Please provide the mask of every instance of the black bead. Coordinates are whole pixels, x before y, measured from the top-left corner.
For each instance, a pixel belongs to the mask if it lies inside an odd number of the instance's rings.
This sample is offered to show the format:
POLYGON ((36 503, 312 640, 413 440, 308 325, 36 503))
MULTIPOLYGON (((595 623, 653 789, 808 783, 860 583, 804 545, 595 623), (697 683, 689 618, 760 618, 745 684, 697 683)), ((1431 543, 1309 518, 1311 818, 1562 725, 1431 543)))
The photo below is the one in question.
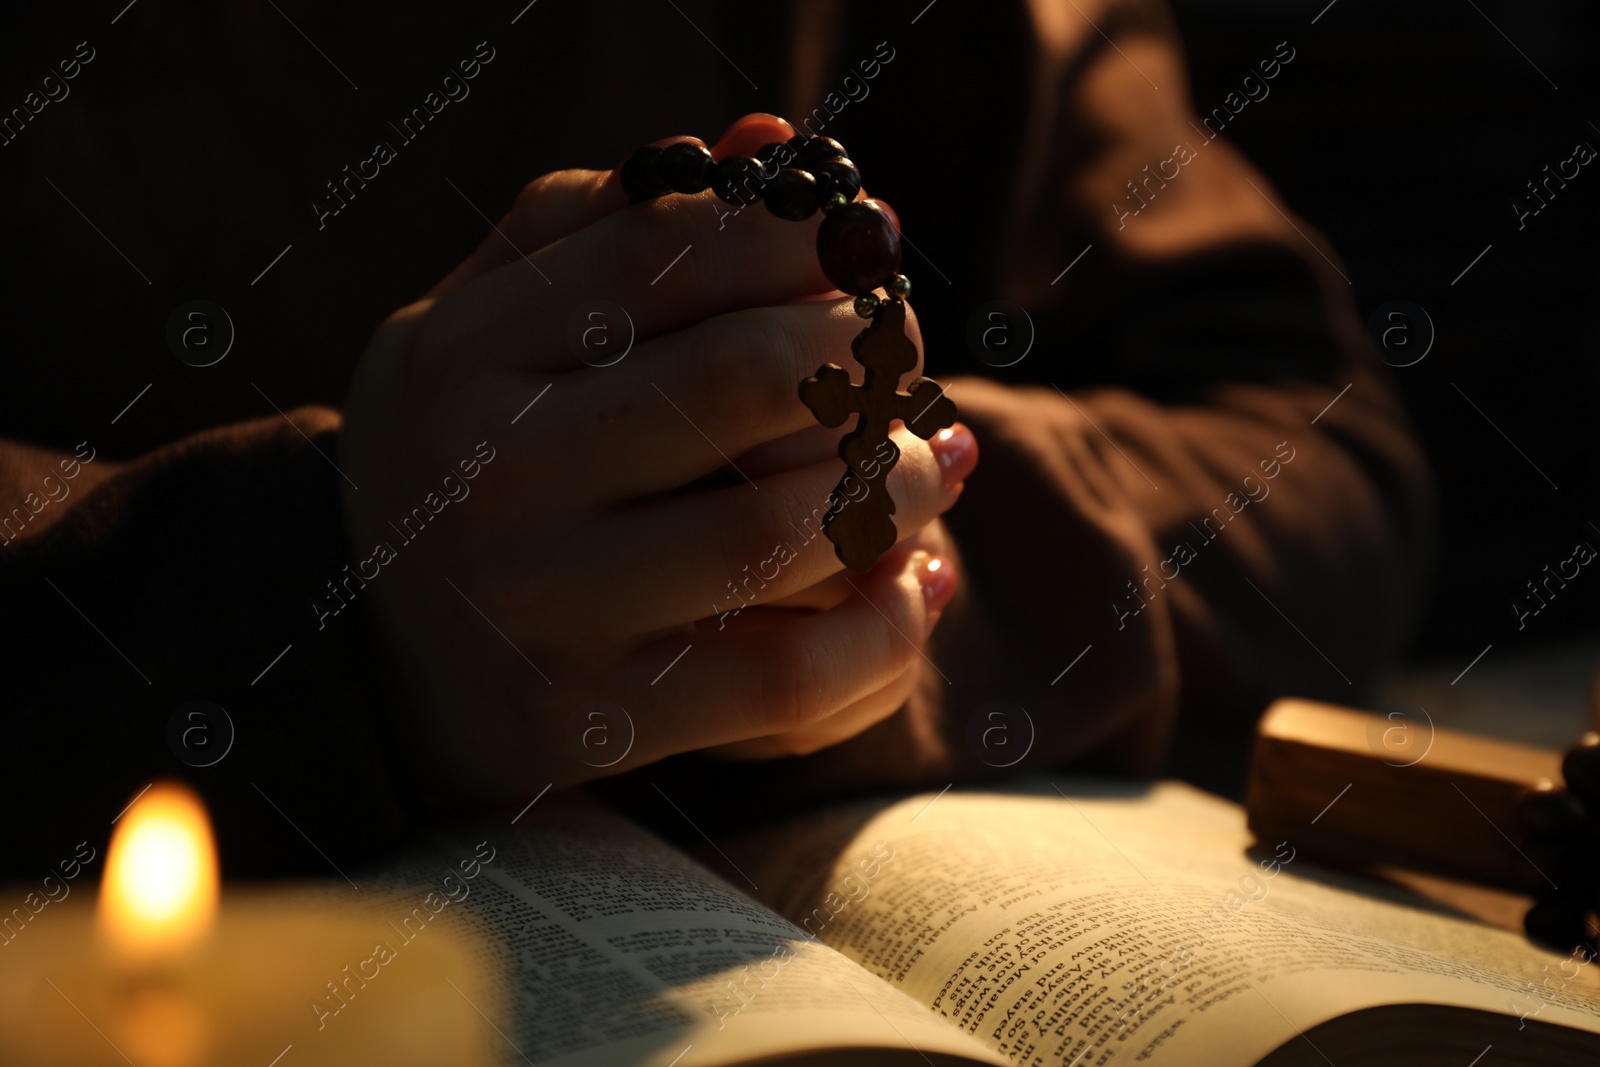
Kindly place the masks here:
POLYGON ((816 212, 820 206, 816 180, 808 172, 794 168, 784 168, 768 183, 764 198, 768 210, 778 217, 795 221, 804 220, 816 212))
POLYGON ((1572 792, 1591 804, 1600 806, 1600 733, 1590 731, 1583 736, 1578 743, 1565 754, 1562 770, 1566 784, 1572 792))
POLYGON ((780 169, 790 165, 797 157, 798 153, 790 144, 782 142, 774 142, 766 145, 757 151, 754 158, 763 165, 763 177, 769 181, 776 176, 780 169))
POLYGON ((1581 850, 1575 840, 1559 838, 1531 837, 1523 841, 1515 856, 1508 859, 1512 881, 1530 893, 1537 893, 1549 889, 1552 883, 1567 884, 1572 882, 1582 864, 1581 850))
POLYGON ((664 182, 675 192, 689 194, 698 193, 708 186, 714 160, 711 154, 704 146, 688 141, 673 143, 664 149, 657 164, 657 171, 664 182))
POLYGON ((799 150, 798 165, 803 168, 814 171, 815 166, 824 160, 833 157, 847 157, 848 153, 840 143, 832 138, 819 136, 809 138, 807 143, 799 150))
POLYGON ((829 158, 819 162, 811 169, 816 178, 823 198, 836 191, 845 197, 846 201, 853 201, 860 191, 862 183, 860 173, 851 160, 842 156, 829 158))
POLYGON ((1546 780, 1535 787, 1525 790, 1516 800, 1516 809, 1522 825, 1530 835, 1552 837, 1575 834, 1583 824, 1585 816, 1585 806, 1564 788, 1554 785, 1546 780))
POLYGON ((710 185, 718 197, 729 203, 746 206, 761 198, 766 183, 763 177, 761 164, 750 156, 731 156, 718 161, 710 173, 710 185))
POLYGON ((1530 938, 1561 951, 1572 951, 1574 947, 1582 943, 1586 932, 1585 913, 1582 904, 1559 898, 1540 900, 1525 914, 1524 927, 1530 938))
POLYGON ((649 145, 638 150, 622 166, 620 175, 622 187, 632 204, 664 195, 672 190, 660 175, 658 165, 664 150, 659 146, 649 145))

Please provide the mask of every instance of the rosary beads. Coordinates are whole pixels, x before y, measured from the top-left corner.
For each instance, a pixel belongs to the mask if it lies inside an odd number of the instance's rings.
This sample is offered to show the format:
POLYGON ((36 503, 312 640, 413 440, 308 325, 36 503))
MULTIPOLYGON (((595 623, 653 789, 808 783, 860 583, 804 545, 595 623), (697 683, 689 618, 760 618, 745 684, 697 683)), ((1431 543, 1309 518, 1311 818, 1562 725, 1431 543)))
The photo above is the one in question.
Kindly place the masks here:
POLYGON ((898 462, 899 452, 888 435, 896 419, 924 441, 956 421, 957 409, 934 380, 919 376, 901 393, 898 380, 916 366, 917 350, 905 333, 905 303, 912 286, 900 271, 900 234, 889 214, 872 199, 859 199, 861 174, 840 143, 830 138, 799 135, 763 146, 754 156, 731 156, 717 161, 704 146, 691 142, 641 148, 620 168, 622 188, 633 204, 671 193, 696 194, 709 187, 721 200, 744 208, 760 200, 774 216, 801 222, 820 210, 826 215, 817 233, 818 264, 836 288, 855 297, 853 310, 870 324, 851 344, 852 354, 866 370, 859 386, 842 367, 829 362, 799 384, 800 398, 824 426, 837 427, 852 414, 860 416, 854 429, 842 437, 838 451, 847 471, 831 494, 822 525, 840 560, 852 570, 865 571, 899 539, 891 517, 896 509, 883 484, 873 485, 898 462), (852 478, 866 487, 865 493, 852 487, 852 478), (888 459, 877 450, 887 442, 888 459))

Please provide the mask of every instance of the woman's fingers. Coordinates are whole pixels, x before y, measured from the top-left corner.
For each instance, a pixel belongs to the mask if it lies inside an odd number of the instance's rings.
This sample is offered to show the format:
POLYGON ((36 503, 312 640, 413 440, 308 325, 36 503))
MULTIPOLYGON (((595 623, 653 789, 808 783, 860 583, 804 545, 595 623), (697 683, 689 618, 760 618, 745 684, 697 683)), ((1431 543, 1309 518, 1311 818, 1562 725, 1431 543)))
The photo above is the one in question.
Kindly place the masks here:
POLYGON ((821 212, 800 223, 780 219, 756 204, 740 210, 723 204, 708 190, 692 196, 668 196, 613 213, 574 234, 466 284, 435 305, 423 337, 423 352, 453 365, 466 353, 485 363, 523 370, 557 370, 575 368, 588 353, 569 336, 587 308, 602 307, 625 320, 632 337, 644 340, 737 309, 784 304, 831 288, 818 261, 816 242, 821 212))
MULTIPOLYGON (((709 751, 720 757, 737 760, 763 760, 805 755, 845 741, 895 713, 908 699, 926 665, 920 658, 891 682, 816 723, 795 730, 720 746, 709 751)), ((898 574, 909 564, 917 575, 930 613, 930 629, 955 592, 957 578, 947 533, 937 520, 885 553, 873 570, 874 574, 886 570, 898 574)), ((849 575, 842 573, 771 605, 744 610, 729 628, 758 633, 807 611, 828 611, 861 594, 849 575)))
MULTIPOLYGON (((859 580, 859 576, 847 571, 841 571, 827 579, 763 606, 746 610, 735 620, 741 622, 747 617, 760 618, 764 613, 789 609, 829 610, 855 594, 855 588, 850 582, 859 580)), ((941 520, 935 520, 922 527, 909 537, 902 540, 880 558, 874 569, 888 566, 899 567, 913 552, 921 552, 928 557, 954 557, 953 545, 941 520)))
MULTIPOLYGON (((618 589, 652 589, 652 597, 633 606, 629 622, 643 631, 728 615, 751 603, 777 602, 842 570, 833 546, 821 532, 831 493, 840 483, 844 465, 834 460, 749 483, 715 490, 692 492, 636 505, 605 519, 591 543, 599 557, 612 560, 607 578, 618 589)), ((864 471, 868 479, 852 478, 837 509, 842 521, 848 509, 874 509, 886 492, 895 506, 892 521, 899 540, 911 536, 952 506, 978 458, 971 432, 959 427, 947 438, 924 442, 902 428, 893 432, 886 456, 897 446, 901 455, 886 478, 881 469, 864 471), (941 464, 937 449, 955 460, 941 464)))
MULTIPOLYGON (((805 302, 728 313, 646 342, 620 364, 570 377, 562 387, 575 389, 573 409, 615 414, 573 425, 562 437, 589 467, 608 471, 604 494, 612 500, 671 490, 730 464, 730 458, 817 424, 815 416, 799 399, 798 383, 828 362, 849 366, 858 378, 862 370, 851 357, 851 343, 866 326, 845 300, 833 303, 805 302)), ((910 315, 906 327, 921 360, 921 335, 910 315)), ((836 453, 836 445, 804 459, 809 464, 836 453)), ((763 474, 774 470, 770 458, 762 461, 763 474)))
POLYGON ((709 749, 709 754, 730 760, 759 761, 806 755, 848 740, 896 712, 910 696, 920 675, 919 663, 913 663, 908 669, 881 689, 859 699, 847 707, 809 726, 783 733, 736 742, 709 749))
POLYGON ((616 212, 557 242, 460 287, 433 308, 427 345, 442 358, 454 360, 467 353, 486 363, 527 370, 566 369, 580 365, 583 350, 567 343, 568 328, 585 307, 601 301, 621 310, 639 339, 649 338, 736 309, 784 304, 799 296, 828 289, 815 249, 818 217, 800 223, 780 219, 756 204, 736 216, 709 191, 693 196, 669 196, 616 212))
POLYGON ((759 445, 747 452, 734 456, 734 462, 753 479, 821 461, 836 454, 840 438, 847 430, 848 426, 826 427, 815 423, 799 430, 759 445))
MULTIPOLYGON (((895 569, 877 569, 858 578, 856 595, 829 611, 800 615, 752 633, 707 634, 700 638, 640 704, 638 733, 642 741, 648 729, 675 732, 670 747, 679 752, 811 728, 893 684, 919 661, 934 617, 955 589, 945 566, 929 571, 929 558, 917 552, 895 569)), ((652 664, 668 652, 668 642, 640 652, 652 664)))

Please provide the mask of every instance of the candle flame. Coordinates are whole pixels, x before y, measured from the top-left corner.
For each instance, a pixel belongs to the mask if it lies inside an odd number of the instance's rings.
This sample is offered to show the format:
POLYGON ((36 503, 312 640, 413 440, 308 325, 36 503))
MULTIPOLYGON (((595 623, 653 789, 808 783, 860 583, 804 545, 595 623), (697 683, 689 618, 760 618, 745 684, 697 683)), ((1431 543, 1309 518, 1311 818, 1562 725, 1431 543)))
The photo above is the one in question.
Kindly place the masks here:
POLYGON ((180 952, 203 938, 214 922, 219 893, 217 863, 209 820, 201 800, 181 784, 162 783, 154 785, 121 816, 109 847, 98 911, 99 924, 109 945, 120 954, 147 958, 180 952))

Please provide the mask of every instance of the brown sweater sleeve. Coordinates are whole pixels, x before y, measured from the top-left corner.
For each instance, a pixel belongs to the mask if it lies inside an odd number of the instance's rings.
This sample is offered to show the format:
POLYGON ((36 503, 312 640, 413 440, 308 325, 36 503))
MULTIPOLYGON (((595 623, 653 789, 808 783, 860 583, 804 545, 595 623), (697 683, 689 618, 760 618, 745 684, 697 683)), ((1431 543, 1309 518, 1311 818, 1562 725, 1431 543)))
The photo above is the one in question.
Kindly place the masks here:
MULTIPOLYGON (((841 746, 755 771, 764 795, 796 799, 888 784, 939 788, 954 781, 1074 763, 1146 774, 1163 766, 1178 720, 1241 724, 1282 693, 1358 703, 1363 682, 1399 652, 1419 608, 1436 520, 1431 476, 1387 375, 1358 321, 1350 285, 1325 238, 1291 215, 1263 176, 1224 140, 1209 137, 1185 98, 1186 73, 1163 7, 1143 2, 1031 3, 1037 66, 1014 193, 1013 239, 996 260, 1008 299, 1034 316, 1037 346, 1016 370, 954 379, 947 390, 980 442, 981 463, 948 521, 966 580, 931 641, 919 691, 901 712, 841 746), (1006 384, 1017 370, 1032 373, 1034 384, 1006 384)), ((1262 56, 1283 73, 1290 44, 1262 56)))
POLYGON ((48 807, 48 817, 11 819, 1 855, 8 874, 47 870, 85 841, 102 850, 113 820, 132 797, 156 779, 185 779, 204 796, 215 822, 225 873, 304 870, 329 875, 395 839, 403 813, 380 752, 360 602, 320 629, 310 603, 345 564, 335 447, 339 417, 326 409, 304 408, 267 419, 198 434, 125 464, 98 455, 91 440, 67 455, 0 441, 0 599, 0 644, 7 658, 7 742, 13 757, 50 772, 0 776, 0 805, 17 814, 48 807), (230 732, 218 717, 183 721, 200 729, 169 743, 169 721, 191 699, 220 705, 233 725, 231 746, 216 763, 230 732))

